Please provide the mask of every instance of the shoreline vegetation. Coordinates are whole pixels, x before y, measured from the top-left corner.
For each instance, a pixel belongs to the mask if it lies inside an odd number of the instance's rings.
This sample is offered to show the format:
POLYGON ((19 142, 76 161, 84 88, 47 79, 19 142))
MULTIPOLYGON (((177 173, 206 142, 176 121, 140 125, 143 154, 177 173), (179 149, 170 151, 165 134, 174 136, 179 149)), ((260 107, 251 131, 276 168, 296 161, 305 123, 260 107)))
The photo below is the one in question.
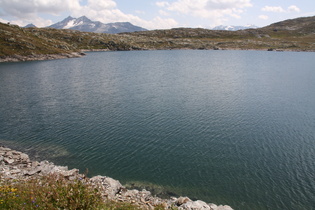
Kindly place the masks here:
POLYGON ((129 33, 111 34, 84 32, 66 29, 40 28, 22 28, 16 25, 0 23, 0 62, 7 62, 37 60, 57 59, 64 58, 79 57, 84 55, 83 51, 121 51, 144 50, 167 50, 184 49, 207 50, 254 50, 277 51, 296 51, 315 52, 315 16, 311 17, 305 17, 282 21, 262 28, 233 31, 212 30, 199 28, 179 28, 163 30, 142 31, 129 33))
POLYGON ((218 205, 211 203, 207 203, 201 200, 193 201, 187 197, 172 197, 168 199, 163 199, 155 196, 145 189, 139 190, 134 189, 130 190, 125 187, 117 180, 104 176, 96 176, 89 178, 85 174, 80 174, 78 169, 73 169, 69 170, 66 166, 57 166, 50 162, 46 161, 32 161, 27 154, 6 147, 0 146, 0 209, 33 209, 37 208, 44 209, 171 209, 194 210, 200 209, 207 210, 233 210, 230 206, 224 205, 218 205))

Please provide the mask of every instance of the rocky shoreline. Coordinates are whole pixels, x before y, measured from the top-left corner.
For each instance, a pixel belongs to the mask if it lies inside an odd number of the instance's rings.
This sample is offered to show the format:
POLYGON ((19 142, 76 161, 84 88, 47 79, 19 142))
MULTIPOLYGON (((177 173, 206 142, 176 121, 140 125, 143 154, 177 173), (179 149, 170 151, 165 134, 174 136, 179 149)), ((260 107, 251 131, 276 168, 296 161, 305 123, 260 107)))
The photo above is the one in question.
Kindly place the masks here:
POLYGON ((50 54, 36 54, 24 56, 22 55, 18 55, 6 56, 0 57, 0 63, 3 62, 12 62, 31 61, 48 60, 61 59, 68 58, 72 58, 81 57, 85 55, 83 52, 73 52, 71 53, 50 54))
MULTIPOLYGON (((5 62, 15 62, 32 61, 53 60, 57 59, 76 58, 82 57, 86 55, 85 52, 98 52, 111 51, 107 49, 82 49, 81 52, 64 53, 56 54, 36 54, 24 56, 22 55, 3 56, 1 57, 0 55, 0 63, 5 62)), ((302 50, 280 49, 275 49, 271 48, 265 49, 252 49, 230 48, 219 48, 213 47, 215 48, 207 49, 198 49, 201 50, 237 50, 258 51, 268 51, 285 52, 283 51, 290 52, 315 52, 312 50, 302 50)), ((143 50, 191 50, 195 50, 197 49, 185 48, 179 48, 169 49, 165 48, 167 49, 140 49, 143 50)))
POLYGON ((104 176, 95 176, 89 179, 82 174, 80 174, 78 169, 73 169, 69 170, 67 166, 57 166, 50 162, 46 161, 32 161, 27 154, 5 147, 0 146, 0 179, 5 180, 22 180, 39 177, 51 174, 57 174, 62 176, 69 180, 74 180, 78 178, 84 178, 96 188, 100 190, 104 199, 121 202, 131 203, 143 209, 154 209, 154 206, 162 206, 166 209, 177 207, 178 209, 189 210, 232 210, 231 206, 223 205, 218 205, 211 203, 207 203, 201 200, 193 201, 187 197, 181 197, 177 198, 173 197, 169 199, 164 199, 154 196, 148 191, 144 189, 140 191, 135 189, 130 190, 125 187, 117 180, 104 176))

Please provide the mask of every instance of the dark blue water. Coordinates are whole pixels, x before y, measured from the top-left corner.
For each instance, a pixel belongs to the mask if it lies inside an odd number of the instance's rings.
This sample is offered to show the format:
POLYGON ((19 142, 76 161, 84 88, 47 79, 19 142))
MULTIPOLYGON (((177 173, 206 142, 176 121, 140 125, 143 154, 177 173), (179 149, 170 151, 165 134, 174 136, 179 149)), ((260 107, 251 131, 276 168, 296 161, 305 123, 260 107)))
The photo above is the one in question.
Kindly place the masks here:
POLYGON ((89 53, 84 58, 60 60, 0 64, 0 143, 9 146, 21 149, 40 159, 47 159, 59 164, 79 168, 83 173, 87 167, 90 176, 99 174, 110 176, 128 184, 136 182, 162 189, 170 194, 184 195, 214 203, 231 205, 235 209, 314 209, 315 201, 315 53, 236 51, 188 51, 157 51, 89 53))

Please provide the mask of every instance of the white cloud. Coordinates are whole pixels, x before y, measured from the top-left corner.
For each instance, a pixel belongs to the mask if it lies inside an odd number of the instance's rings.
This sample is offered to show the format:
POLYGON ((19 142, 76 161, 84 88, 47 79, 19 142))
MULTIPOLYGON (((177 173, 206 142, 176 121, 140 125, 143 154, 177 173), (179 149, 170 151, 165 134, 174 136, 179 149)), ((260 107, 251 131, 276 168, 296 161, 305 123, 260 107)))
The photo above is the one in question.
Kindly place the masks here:
POLYGON ((174 19, 168 18, 164 19, 160 17, 156 17, 153 19, 148 21, 142 19, 135 15, 131 14, 126 14, 121 11, 122 10, 117 9, 115 5, 110 5, 99 8, 95 9, 94 7, 95 3, 99 3, 99 0, 90 0, 87 5, 83 6, 76 10, 72 11, 71 15, 75 17, 79 17, 83 15, 84 15, 93 20, 96 20, 104 23, 117 22, 131 22, 131 23, 148 29, 165 28, 173 27, 177 25, 178 24, 174 19), (93 6, 90 5, 93 4, 93 6))
POLYGON ((45 27, 53 24, 54 23, 50 20, 44 19, 40 17, 36 17, 29 19, 19 20, 11 21, 14 23, 21 26, 26 26, 26 25, 31 23, 35 25, 37 27, 45 27))
POLYGON ((170 14, 164 10, 159 10, 159 14, 163 16, 169 16, 170 14))
POLYGON ((281 13, 284 12, 300 12, 300 10, 297 6, 293 5, 290 6, 286 9, 288 10, 286 10, 279 6, 266 6, 261 9, 262 11, 269 12, 281 13))
POLYGON ((80 0, 26 0, 1 0, 0 2, 0 6, 4 12, 4 15, 8 15, 13 16, 17 18, 21 18, 30 17, 37 13, 46 13, 54 15, 57 15, 64 11, 78 8, 80 0))
POLYGON ((116 3, 114 1, 110 0, 88 0, 88 7, 93 10, 98 11, 110 9, 112 9, 116 7, 116 3))
POLYGON ((292 5, 288 7, 288 11, 291 12, 300 12, 300 10, 297 6, 293 5, 292 5))
POLYGON ((34 17, 30 19, 19 19, 10 21, 3 19, 0 18, 0 22, 6 23, 11 22, 9 23, 14 24, 24 27, 22 26, 26 26, 26 25, 31 23, 35 25, 37 27, 44 27, 52 24, 54 23, 50 20, 48 20, 38 17, 34 17))
POLYGON ((170 5, 168 2, 164 1, 160 2, 156 2, 156 5, 159 7, 165 7, 170 5))
POLYGON ((177 0, 177 1, 171 4, 168 8, 168 10, 175 11, 186 14, 193 14, 197 16, 198 16, 198 12, 201 12, 199 16, 204 17, 204 12, 219 11, 223 12, 228 10, 230 11, 241 12, 243 11, 239 9, 241 9, 252 6, 250 2, 250 0, 220 0, 222 1, 216 0, 177 0))
POLYGON ((259 18, 260 19, 266 20, 270 18, 269 17, 265 15, 262 15, 258 16, 259 18))
POLYGON ((0 18, 0 22, 2 23, 6 23, 10 22, 10 21, 0 18))
POLYGON ((38 27, 42 27, 47 26, 52 24, 52 20, 45 19, 40 17, 40 14, 58 15, 65 11, 74 10, 78 9, 80 7, 79 0, 0 0, 0 7, 2 10, 1 16, 11 19, 10 23, 21 25, 19 26, 24 26, 30 23, 32 23, 38 27))
POLYGON ((142 24, 148 29, 164 29, 173 28, 177 26, 178 26, 178 22, 171 18, 166 18, 156 17, 151 21, 146 21, 142 24))
POLYGON ((281 12, 285 12, 285 11, 282 7, 278 6, 266 6, 262 8, 262 11, 269 12, 276 12, 280 13, 281 12))
POLYGON ((169 12, 173 12, 173 13, 189 15, 195 17, 206 19, 210 20, 214 24, 220 24, 225 21, 227 16, 235 18, 241 18, 240 14, 244 12, 246 8, 252 6, 251 0, 177 0, 172 3, 166 1, 160 2, 156 2, 157 6, 163 7, 169 12))
POLYGON ((145 11, 137 10, 135 12, 136 14, 140 14, 143 15, 147 13, 145 11))
MULTIPOLYGON (((52 21, 41 18, 41 14, 48 14, 57 16, 67 12, 74 17, 79 17, 84 15, 91 19, 100 21, 104 23, 115 22, 129 22, 149 29, 174 27, 178 24, 174 19, 168 18, 155 17, 151 20, 144 20, 133 14, 127 14, 118 9, 115 0, 87 0, 84 5, 82 0, 0 0, 0 4, 1 18, 10 19, 10 22, 23 26, 29 23, 32 23, 39 27, 47 26, 52 24, 52 21)), ((168 5, 165 3, 160 3, 160 5, 168 5)))
POLYGON ((208 0, 207 3, 207 7, 210 9, 216 9, 223 10, 227 9, 242 8, 250 7, 253 5, 250 2, 250 0, 215 0, 208 0))

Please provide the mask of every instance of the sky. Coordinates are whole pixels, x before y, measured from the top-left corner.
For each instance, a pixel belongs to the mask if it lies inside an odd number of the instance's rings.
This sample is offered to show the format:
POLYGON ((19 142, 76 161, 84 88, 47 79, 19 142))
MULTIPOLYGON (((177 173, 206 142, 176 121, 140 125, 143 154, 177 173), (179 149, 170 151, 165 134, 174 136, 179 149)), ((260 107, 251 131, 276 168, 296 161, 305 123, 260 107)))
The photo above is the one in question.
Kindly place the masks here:
POLYGON ((226 25, 243 26, 251 24, 261 27, 284 20, 300 17, 315 16, 315 0, 0 0, 0 22, 8 22, 22 26, 32 23, 38 27, 44 27, 60 21, 69 16, 76 18, 80 17, 84 15, 94 21, 100 21, 104 23, 121 22, 130 22, 135 25, 148 29, 167 29, 181 27, 189 27, 194 28, 198 27, 205 28, 210 28, 220 25, 226 25))

